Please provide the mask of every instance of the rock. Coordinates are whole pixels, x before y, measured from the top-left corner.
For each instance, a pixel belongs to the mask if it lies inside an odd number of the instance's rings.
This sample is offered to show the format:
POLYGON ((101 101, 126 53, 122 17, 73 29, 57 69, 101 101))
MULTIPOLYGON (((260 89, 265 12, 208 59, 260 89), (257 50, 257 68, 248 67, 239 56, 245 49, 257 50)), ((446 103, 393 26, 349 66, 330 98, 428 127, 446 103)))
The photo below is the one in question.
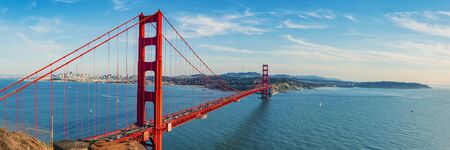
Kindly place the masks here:
POLYGON ((119 143, 113 142, 102 141, 98 141, 96 142, 90 146, 91 150, 146 150, 148 149, 137 141, 127 141, 119 143))
POLYGON ((273 83, 272 86, 273 90, 273 94, 282 93, 292 90, 300 90, 312 88, 308 86, 301 83, 302 82, 290 81, 285 81, 287 82, 283 82, 273 83))
POLYGON ((50 146, 42 142, 37 139, 22 132, 18 132, 16 131, 12 132, 8 132, 6 129, 0 128, 0 149, 5 150, 19 150, 17 149, 24 150, 30 149, 35 150, 51 150, 50 146))
POLYGON ((65 140, 61 141, 58 141, 54 143, 54 149, 59 150, 88 150, 89 146, 89 144, 88 142, 76 141, 65 140))

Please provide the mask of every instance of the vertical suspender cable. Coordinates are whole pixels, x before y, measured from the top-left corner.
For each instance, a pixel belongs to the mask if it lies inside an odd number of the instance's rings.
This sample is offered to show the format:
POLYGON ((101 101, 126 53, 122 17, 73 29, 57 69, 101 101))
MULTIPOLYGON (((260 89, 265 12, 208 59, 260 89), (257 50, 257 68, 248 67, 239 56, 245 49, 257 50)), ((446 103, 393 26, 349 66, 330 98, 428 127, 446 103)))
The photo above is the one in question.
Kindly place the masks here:
POLYGON ((3 114, 3 119, 4 127, 7 128, 8 128, 8 124, 7 119, 8 121, 7 109, 6 111, 7 107, 7 101, 5 101, 7 100, 3 101, 3 107, 4 105, 3 114))
POLYGON ((64 76, 63 74, 64 80, 64 139, 67 139, 67 66, 66 69, 64 71, 64 76))
MULTIPOLYGON (((93 81, 95 82, 92 84, 94 84, 93 105, 92 110, 93 108, 93 131, 94 135, 96 134, 96 130, 97 124, 96 119, 97 121, 96 115, 97 111, 96 113, 96 109, 97 95, 99 94, 98 91, 98 81, 93 81)), ((95 60, 96 54, 96 50, 94 50, 93 53, 93 71, 94 79, 96 80, 100 77, 96 74, 96 58, 95 60)))
MULTIPOLYGON (((129 80, 128 67, 128 41, 129 43, 128 38, 128 31, 126 31, 126 40, 125 57, 125 71, 126 77, 125 86, 126 90, 125 88, 126 95, 125 93, 126 99, 126 111, 125 109, 126 115, 126 119, 125 123, 127 127, 128 125, 128 106, 129 108, 128 99, 128 84, 129 80)), ((127 28, 128 24, 125 24, 126 28, 127 28)))
MULTIPOLYGON (((110 119, 110 103, 109 105, 110 101, 110 76, 111 78, 110 69, 110 41, 108 41, 108 45, 106 46, 108 46, 107 51, 108 49, 107 70, 107 77, 108 75, 107 80, 107 111, 106 115, 107 113, 106 125, 105 132, 109 129, 110 119)), ((108 33, 108 38, 110 38, 110 36, 108 33)))
MULTIPOLYGON (((75 112, 76 116, 76 137, 79 138, 79 132, 80 134, 79 129, 79 98, 78 87, 80 84, 79 82, 78 84, 78 80, 75 87, 76 103, 76 114, 75 112)), ((78 79, 80 77, 78 69, 78 63, 76 63, 76 75, 78 79)))
POLYGON ((116 102, 115 100, 116 106, 115 104, 116 108, 116 131, 118 128, 118 108, 119 98, 118 91, 119 75, 119 36, 117 36, 116 39, 116 102))
POLYGON ((16 105, 15 116, 16 114, 15 119, 15 129, 18 130, 18 123, 19 121, 18 116, 18 112, 19 102, 18 101, 19 97, 17 96, 19 96, 17 92, 16 95, 16 105))
MULTIPOLYGON (((138 55, 137 57, 138 51, 138 36, 139 36, 138 34, 139 28, 135 28, 133 39, 133 50, 136 50, 134 51, 133 52, 133 61, 132 66, 133 64, 132 71, 135 78, 137 74, 137 66, 138 62, 137 59, 138 55)), ((135 112, 133 113, 131 114, 133 114, 132 118, 137 118, 136 114, 138 113, 135 112)), ((135 83, 137 83, 137 80, 135 79, 136 80, 135 83)), ((134 108, 136 108, 135 106, 134 108)))
MULTIPOLYGON (((52 120, 54 115, 54 103, 53 88, 53 66, 50 67, 51 72, 50 77, 50 103, 51 107, 50 105, 51 110, 50 115, 50 120, 52 120)), ((50 129, 53 129, 53 122, 50 122, 50 129)))
MULTIPOLYGON (((169 58, 170 56, 169 60, 170 64, 169 65, 169 72, 170 76, 173 76, 172 71, 172 64, 173 66, 172 58, 172 54, 173 56, 172 51, 172 47, 169 47, 169 51, 170 55, 169 58)), ((172 30, 170 30, 170 37, 171 35, 170 39, 173 39, 172 30)), ((171 101, 174 101, 174 97, 176 96, 171 96, 171 101)), ((172 92, 168 94, 172 94, 173 91, 170 91, 172 92)), ((171 88, 172 90, 174 89, 172 88, 171 88)))
MULTIPOLYGON (((80 78, 81 78, 80 81, 81 81, 80 86, 80 91, 81 93, 80 94, 82 107, 84 105, 84 103, 83 99, 85 99, 84 95, 82 94, 84 93, 83 90, 83 82, 85 75, 84 77, 83 62, 83 57, 81 57, 80 60, 80 75, 81 73, 80 78)), ((81 125, 80 130, 81 136, 84 136, 84 111, 85 113, 84 108, 86 107, 83 107, 81 108, 81 112, 80 116, 81 114, 80 127, 81 125)))
MULTIPOLYGON (((37 133, 38 127, 38 96, 37 98, 38 94, 38 82, 35 82, 34 85, 34 123, 35 133, 34 131, 36 138, 38 133, 38 131, 37 133)), ((36 73, 36 77, 37 79, 37 75, 36 73)))
MULTIPOLYGON (((20 99, 22 99, 22 95, 23 91, 21 91, 17 94, 19 94, 19 99, 20 111, 21 115, 20 113, 21 127, 22 131, 25 131, 25 127, 24 116, 24 109, 25 111, 23 104, 23 100, 20 99)), ((22 83, 19 85, 21 86, 24 84, 22 83)))
MULTIPOLYGON (((90 79, 91 75, 89 71, 89 65, 87 65, 86 69, 86 77, 85 77, 87 81, 86 82, 87 90, 86 95, 87 93, 87 99, 86 97, 87 103, 86 107, 87 111, 83 111, 86 113, 87 112, 90 112, 90 84, 91 86, 90 79)), ((87 117, 85 121, 87 125, 86 134, 87 132, 88 136, 92 128, 91 125, 90 121, 90 117, 89 113, 87 115, 87 117)), ((88 64, 89 59, 88 58, 87 56, 86 58, 86 64, 88 64)), ((88 45, 87 47, 89 50, 90 46, 90 45, 88 45)))

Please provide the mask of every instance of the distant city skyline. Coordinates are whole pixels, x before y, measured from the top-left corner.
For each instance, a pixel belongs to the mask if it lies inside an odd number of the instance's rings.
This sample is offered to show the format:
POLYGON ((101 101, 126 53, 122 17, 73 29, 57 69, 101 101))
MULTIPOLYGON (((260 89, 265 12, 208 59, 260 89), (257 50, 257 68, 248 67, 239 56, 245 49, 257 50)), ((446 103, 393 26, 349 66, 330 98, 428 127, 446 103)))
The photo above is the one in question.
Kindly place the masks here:
POLYGON ((260 72, 262 64, 269 64, 270 74, 315 75, 353 81, 391 81, 416 82, 430 84, 450 84, 450 8, 450 1, 418 1, 402 0, 398 1, 380 0, 356 1, 325 1, 291 0, 281 1, 271 0, 262 2, 229 0, 211 2, 203 0, 191 1, 117 0, 96 1, 92 0, 24 0, 20 1, 10 0, 0 0, 0 75, 25 75, 52 61, 131 17, 143 12, 150 15, 160 8, 182 33, 205 61, 218 73, 237 72, 260 72))

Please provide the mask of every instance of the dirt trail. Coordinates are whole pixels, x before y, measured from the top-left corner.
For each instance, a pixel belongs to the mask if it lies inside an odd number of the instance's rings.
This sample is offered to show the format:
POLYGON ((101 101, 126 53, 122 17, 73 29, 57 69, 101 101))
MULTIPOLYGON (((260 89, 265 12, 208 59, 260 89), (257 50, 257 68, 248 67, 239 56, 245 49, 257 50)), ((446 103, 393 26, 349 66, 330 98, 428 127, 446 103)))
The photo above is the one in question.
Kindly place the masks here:
POLYGON ((10 132, 6 129, 0 128, 0 150, 51 150, 50 146, 42 142, 37 139, 22 132, 15 132, 17 131, 10 132))

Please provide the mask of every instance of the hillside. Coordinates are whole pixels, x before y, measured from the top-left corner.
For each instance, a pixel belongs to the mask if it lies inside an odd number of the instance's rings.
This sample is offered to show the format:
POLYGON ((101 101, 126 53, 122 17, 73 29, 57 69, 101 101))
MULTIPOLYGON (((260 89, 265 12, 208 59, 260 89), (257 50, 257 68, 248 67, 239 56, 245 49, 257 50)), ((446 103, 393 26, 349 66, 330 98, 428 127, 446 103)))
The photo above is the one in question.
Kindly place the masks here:
POLYGON ((378 82, 362 82, 356 83, 355 82, 354 87, 375 88, 381 88, 406 89, 417 89, 428 88, 432 88, 427 85, 416 83, 409 83, 399 82, 385 81, 382 81, 378 82))
POLYGON ((314 88, 314 86, 305 84, 305 83, 300 82, 296 81, 286 81, 284 82, 280 82, 272 83, 272 94, 282 93, 287 92, 293 90, 299 90, 310 89, 314 88))
POLYGON ((0 149, 5 150, 25 150, 29 149, 36 150, 49 150, 52 148, 51 147, 42 142, 35 138, 22 132, 15 132, 17 131, 10 132, 6 129, 0 128, 0 149))
MULTIPOLYGON (((275 92, 284 92, 288 90, 298 90, 315 88, 320 87, 336 87, 351 88, 355 87, 360 88, 379 88, 402 89, 416 89, 431 88, 427 85, 418 83, 410 83, 390 81, 368 82, 361 82, 345 81, 333 78, 329 78, 317 76, 295 76, 283 74, 279 74, 270 76, 270 81, 274 88, 275 92)), ((226 82, 235 87, 238 87, 238 89, 247 89, 246 85, 251 85, 251 83, 258 83, 261 77, 261 74, 254 72, 247 72, 243 73, 229 73, 221 75, 221 76, 226 82)))

